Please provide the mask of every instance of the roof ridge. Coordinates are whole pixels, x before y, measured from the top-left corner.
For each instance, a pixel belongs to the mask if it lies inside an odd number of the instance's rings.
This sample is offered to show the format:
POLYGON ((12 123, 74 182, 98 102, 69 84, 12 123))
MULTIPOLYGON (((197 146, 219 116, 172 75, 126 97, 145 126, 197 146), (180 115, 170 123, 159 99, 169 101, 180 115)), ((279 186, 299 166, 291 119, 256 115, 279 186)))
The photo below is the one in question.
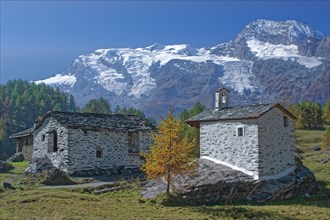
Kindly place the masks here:
POLYGON ((216 109, 208 109, 186 120, 187 123, 191 125, 198 123, 196 122, 207 121, 233 120, 255 119, 260 117, 272 109, 276 107, 289 116, 293 119, 297 118, 289 111, 279 103, 263 103, 261 104, 255 104, 235 106, 230 107, 221 109, 220 110, 216 109))

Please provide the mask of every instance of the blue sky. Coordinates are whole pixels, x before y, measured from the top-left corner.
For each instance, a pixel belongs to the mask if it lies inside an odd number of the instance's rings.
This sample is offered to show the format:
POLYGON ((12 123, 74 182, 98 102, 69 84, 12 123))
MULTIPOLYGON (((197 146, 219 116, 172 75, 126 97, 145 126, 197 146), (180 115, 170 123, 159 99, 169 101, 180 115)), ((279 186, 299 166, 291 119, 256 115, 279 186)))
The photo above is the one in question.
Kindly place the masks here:
POLYGON ((0 82, 4 83, 9 80, 20 78, 30 80, 42 79, 59 72, 72 62, 79 55, 89 53, 100 48, 133 47, 145 47, 157 42, 161 44, 189 44, 195 47, 210 47, 231 40, 250 22, 259 18, 274 20, 294 19, 307 23, 318 30, 329 35, 330 17, 330 0, 316 1, 230 1, 81 1, 11 1, 1 0, 1 30, 0 34, 1 46, 1 75, 0 82))

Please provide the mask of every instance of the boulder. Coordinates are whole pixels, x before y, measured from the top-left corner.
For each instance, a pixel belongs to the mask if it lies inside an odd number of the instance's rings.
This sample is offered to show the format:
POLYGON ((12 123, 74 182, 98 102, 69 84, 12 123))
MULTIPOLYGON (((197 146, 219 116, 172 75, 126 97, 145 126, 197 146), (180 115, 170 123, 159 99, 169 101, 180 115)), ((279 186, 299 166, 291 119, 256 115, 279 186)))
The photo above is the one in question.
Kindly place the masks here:
POLYGON ((13 165, 6 161, 0 161, 0 173, 2 173, 9 172, 9 171, 14 169, 15 167, 13 165))
POLYGON ((314 146, 311 148, 315 151, 320 151, 321 149, 321 147, 319 146, 314 146))
MULTIPOLYGON (((316 180, 312 172, 300 163, 300 167, 293 172, 285 176, 278 179, 268 180, 255 180, 250 176, 244 173, 232 169, 223 165, 217 164, 207 160, 201 159, 199 161, 199 165, 194 175, 190 176, 186 176, 176 177, 174 181, 175 190, 179 198, 189 201, 193 201, 207 203, 214 203, 223 201, 246 200, 261 202, 279 200, 290 198, 299 195, 312 194, 316 188, 316 180)), ((142 188, 141 193, 144 198, 153 198, 166 191, 166 184, 164 180, 160 179, 161 180, 151 181, 142 188)))
POLYGON ((318 161, 321 163, 327 163, 330 159, 330 158, 322 158, 318 161))
POLYGON ((3 182, 3 185, 4 189, 10 189, 15 190, 15 189, 12 185, 11 183, 7 182, 3 182))
POLYGON ((76 183, 72 180, 70 178, 67 173, 61 170, 56 168, 53 168, 44 172, 46 172, 46 174, 43 181, 41 183, 45 184, 46 185, 71 185, 76 183))
POLYGON ((50 159, 48 157, 44 157, 42 158, 38 158, 34 160, 30 163, 28 167, 25 171, 26 174, 32 174, 45 171, 50 169, 54 168, 54 166, 50 159))

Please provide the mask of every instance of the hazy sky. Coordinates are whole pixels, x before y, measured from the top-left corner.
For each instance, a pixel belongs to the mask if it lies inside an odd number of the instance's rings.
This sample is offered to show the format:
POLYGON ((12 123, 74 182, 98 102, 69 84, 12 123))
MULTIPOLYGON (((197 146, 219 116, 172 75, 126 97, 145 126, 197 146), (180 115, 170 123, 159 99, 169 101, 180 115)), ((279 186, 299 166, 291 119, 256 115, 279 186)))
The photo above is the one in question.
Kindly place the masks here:
POLYGON ((259 18, 277 20, 295 19, 307 23, 316 29, 329 35, 330 17, 330 0, 314 1, 230 1, 112 1, 26 1, 13 1, 1 0, 1 6, 1 64, 1 75, 0 82, 4 84, 7 80, 20 78, 30 80, 42 79, 59 72, 72 62, 79 55, 89 53, 100 48, 135 47, 145 47, 157 42, 161 44, 189 44, 194 47, 210 47, 231 40, 250 22, 259 18))

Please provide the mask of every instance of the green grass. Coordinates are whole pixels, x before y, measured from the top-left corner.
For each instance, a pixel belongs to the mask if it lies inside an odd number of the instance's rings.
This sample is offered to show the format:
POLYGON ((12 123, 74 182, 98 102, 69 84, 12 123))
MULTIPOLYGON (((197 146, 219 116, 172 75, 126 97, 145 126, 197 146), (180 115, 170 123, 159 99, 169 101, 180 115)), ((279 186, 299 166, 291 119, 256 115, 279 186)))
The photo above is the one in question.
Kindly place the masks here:
MULTIPOLYGON (((220 204, 195 206, 181 205, 168 202, 162 197, 152 200, 147 200, 141 199, 138 189, 131 189, 98 195, 94 195, 66 189, 21 188, 16 190, 7 190, 0 194, 0 219, 52 219, 56 220, 71 219, 315 219, 320 220, 325 219, 329 219, 330 213, 330 162, 324 164, 318 162, 320 158, 329 156, 329 152, 324 149, 320 151, 314 151, 310 148, 315 145, 320 145, 320 141, 322 136, 322 131, 298 131, 306 144, 303 148, 303 163, 313 171, 319 183, 319 189, 318 193, 310 198, 306 198, 300 197, 284 201, 273 202, 264 204, 253 204, 248 202, 244 202, 229 204, 220 204)), ((22 175, 19 173, 24 171, 26 165, 13 163, 16 168, 8 175, 22 175)), ((0 173, 0 178, 4 175, 0 173)))
POLYGON ((22 162, 13 162, 9 163, 11 164, 16 168, 13 170, 8 171, 10 172, 4 173, 0 173, 0 181, 1 185, 0 187, 2 187, 2 182, 10 182, 16 184, 17 184, 18 180, 20 180, 24 179, 24 172, 27 167, 29 162, 28 161, 24 161, 22 162))

